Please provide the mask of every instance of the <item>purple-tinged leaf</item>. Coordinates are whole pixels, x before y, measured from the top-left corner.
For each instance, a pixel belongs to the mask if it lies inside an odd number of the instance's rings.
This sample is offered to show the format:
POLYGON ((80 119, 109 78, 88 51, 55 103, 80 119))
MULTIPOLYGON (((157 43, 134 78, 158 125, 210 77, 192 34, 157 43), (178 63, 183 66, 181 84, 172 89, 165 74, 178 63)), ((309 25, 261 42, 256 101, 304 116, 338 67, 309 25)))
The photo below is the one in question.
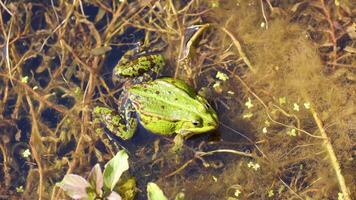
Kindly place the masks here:
POLYGON ((82 177, 78 175, 74 174, 67 174, 60 183, 57 183, 57 187, 58 186, 64 190, 66 194, 72 198, 77 199, 85 199, 89 197, 87 191, 87 189, 91 187, 88 181, 87 181, 82 177))
POLYGON ((110 192, 112 193, 105 199, 110 200, 122 200, 122 197, 117 193, 113 191, 114 192, 110 192))

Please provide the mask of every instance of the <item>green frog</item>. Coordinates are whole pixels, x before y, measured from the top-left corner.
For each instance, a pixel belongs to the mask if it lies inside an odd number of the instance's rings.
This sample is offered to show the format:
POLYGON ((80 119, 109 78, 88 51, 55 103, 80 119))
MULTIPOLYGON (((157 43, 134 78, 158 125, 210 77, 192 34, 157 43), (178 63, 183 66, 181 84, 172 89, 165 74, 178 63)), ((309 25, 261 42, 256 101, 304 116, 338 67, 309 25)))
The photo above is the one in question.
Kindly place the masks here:
POLYGON ((152 80, 152 73, 157 74, 164 65, 164 59, 162 55, 158 54, 142 55, 134 59, 126 59, 124 56, 115 67, 113 71, 113 77, 119 76, 121 81, 126 77, 134 78, 134 81, 127 81, 123 91, 118 101, 119 107, 117 110, 105 107, 98 106, 94 108, 93 115, 110 130, 114 134, 125 140, 130 139, 134 134, 139 123, 146 129, 152 133, 167 136, 176 134, 174 139, 175 145, 173 149, 178 150, 183 145, 184 140, 194 135, 203 133, 215 130, 218 126, 218 118, 216 112, 204 97, 198 95, 191 87, 181 80, 168 77, 163 77, 152 80))

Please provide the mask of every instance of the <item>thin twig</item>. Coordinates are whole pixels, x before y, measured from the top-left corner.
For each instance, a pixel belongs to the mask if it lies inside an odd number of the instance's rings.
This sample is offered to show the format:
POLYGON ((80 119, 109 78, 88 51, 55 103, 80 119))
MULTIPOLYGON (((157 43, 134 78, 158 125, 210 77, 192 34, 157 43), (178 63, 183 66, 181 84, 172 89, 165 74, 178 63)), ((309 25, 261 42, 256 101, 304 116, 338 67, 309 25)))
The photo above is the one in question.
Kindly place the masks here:
POLYGON ((260 0, 261 7, 262 13, 265 23, 266 27, 265 25, 266 29, 268 29, 268 21, 266 16, 264 7, 263 0, 260 0))
POLYGON ((11 66, 10 58, 9 53, 9 47, 10 49, 9 43, 11 35, 12 21, 11 19, 9 27, 8 34, 5 35, 6 39, 5 53, 6 61, 6 65, 8 69, 8 72, 11 84, 13 85, 12 79, 11 66))
POLYGON ((13 16, 13 14, 6 6, 2 1, 3 0, 0 0, 0 3, 2 7, 3 7, 6 12, 8 12, 9 15, 13 16))
POLYGON ((249 157, 253 158, 253 155, 249 153, 246 153, 244 152, 231 149, 219 149, 217 150, 216 150, 205 152, 200 151, 196 152, 196 155, 201 156, 205 156, 212 155, 218 153, 229 153, 242 156, 249 157))
POLYGON ((290 191, 299 199, 303 200, 303 198, 297 193, 287 184, 280 178, 279 179, 282 183, 282 184, 286 186, 289 190, 290 191))
POLYGON ((248 67, 253 73, 256 73, 256 71, 253 67, 251 63, 242 49, 242 48, 239 41, 238 41, 232 33, 225 28, 224 27, 220 29, 222 30, 230 37, 234 44, 237 49, 238 52, 240 56, 244 61, 245 63, 248 67))

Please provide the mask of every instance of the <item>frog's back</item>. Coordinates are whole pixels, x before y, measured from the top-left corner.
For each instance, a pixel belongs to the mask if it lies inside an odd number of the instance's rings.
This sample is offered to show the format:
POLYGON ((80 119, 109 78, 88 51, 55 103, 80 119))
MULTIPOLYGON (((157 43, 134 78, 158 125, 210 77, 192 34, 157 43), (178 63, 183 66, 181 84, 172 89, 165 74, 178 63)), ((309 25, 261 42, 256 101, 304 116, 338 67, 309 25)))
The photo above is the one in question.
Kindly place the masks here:
POLYGON ((130 98, 132 102, 139 114, 143 114, 148 115, 159 118, 164 118, 171 121, 179 121, 183 119, 188 121, 194 118, 199 115, 199 111, 204 109, 204 108, 200 101, 196 98, 196 94, 193 89, 188 86, 182 81, 176 79, 168 78, 162 78, 153 81, 135 85, 129 89, 130 98))

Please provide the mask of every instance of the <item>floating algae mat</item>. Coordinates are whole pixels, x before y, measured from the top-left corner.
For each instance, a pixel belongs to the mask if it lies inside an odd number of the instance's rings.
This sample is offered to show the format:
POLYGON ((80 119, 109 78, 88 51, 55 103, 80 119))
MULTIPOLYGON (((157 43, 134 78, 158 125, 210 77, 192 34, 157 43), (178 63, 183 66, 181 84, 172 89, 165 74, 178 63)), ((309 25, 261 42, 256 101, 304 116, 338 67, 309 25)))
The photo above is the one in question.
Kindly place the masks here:
POLYGON ((315 0, 309 1, 206 0, 178 1, 105 1, 61 0, 35 1, 1 1, 0 34, 0 199, 230 199, 327 199, 350 200, 356 197, 355 152, 356 134, 356 5, 350 1, 315 0))

